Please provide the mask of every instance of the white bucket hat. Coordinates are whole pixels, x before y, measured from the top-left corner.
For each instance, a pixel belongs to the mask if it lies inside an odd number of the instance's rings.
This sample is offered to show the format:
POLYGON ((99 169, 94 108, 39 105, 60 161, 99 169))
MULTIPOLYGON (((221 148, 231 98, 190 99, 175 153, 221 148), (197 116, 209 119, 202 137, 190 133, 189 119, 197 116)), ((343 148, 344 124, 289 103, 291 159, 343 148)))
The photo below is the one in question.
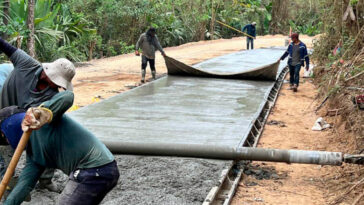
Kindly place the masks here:
POLYGON ((257 23, 256 22, 252 22, 252 25, 256 25, 257 23))
POLYGON ((75 74, 75 67, 72 62, 64 58, 61 58, 51 63, 44 63, 42 64, 44 72, 51 81, 57 85, 66 89, 67 90, 73 91, 73 87, 72 82, 71 82, 75 74))

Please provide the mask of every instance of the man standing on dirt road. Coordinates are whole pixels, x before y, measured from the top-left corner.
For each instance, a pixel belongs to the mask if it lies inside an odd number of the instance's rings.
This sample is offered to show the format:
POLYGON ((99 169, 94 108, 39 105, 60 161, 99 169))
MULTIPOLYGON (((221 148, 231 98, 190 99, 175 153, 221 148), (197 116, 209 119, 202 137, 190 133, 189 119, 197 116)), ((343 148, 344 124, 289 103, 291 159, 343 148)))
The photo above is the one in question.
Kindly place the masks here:
MULTIPOLYGON (((24 52, 23 50, 15 48, 4 40, 0 38, 0 51, 4 52, 9 58, 12 63, 13 63, 14 69, 6 79, 3 85, 0 96, 0 108, 2 108, 14 105, 26 109, 30 107, 38 106, 44 102, 50 99, 59 92, 59 88, 67 90, 74 90, 71 82, 75 74, 75 68, 72 62, 66 59, 61 58, 51 63, 40 63, 24 52)), ((56 185, 51 181, 55 170, 47 169, 43 174, 39 181, 39 187, 48 189, 49 191, 58 192, 60 191, 56 185)), ((12 156, 12 153, 10 153, 3 157, 12 156)), ((5 170, 0 170, 1 173, 4 174, 5 170)))
POLYGON ((246 38, 246 43, 247 43, 247 50, 249 50, 249 44, 251 45, 251 49, 254 49, 254 40, 256 36, 256 22, 253 22, 254 23, 248 24, 243 27, 242 32, 245 32, 245 30, 247 30, 247 34, 250 35, 250 36, 247 36, 247 38, 246 38), (252 36, 251 38, 250 36, 252 36), (253 39, 252 37, 254 37, 253 39))
POLYGON ((306 70, 309 70, 309 58, 306 45, 302 42, 299 39, 299 34, 294 32, 291 36, 292 43, 289 45, 287 50, 279 60, 283 60, 289 55, 288 63, 290 76, 290 88, 288 89, 292 89, 296 93, 299 85, 299 75, 301 67, 304 67, 306 61, 306 70))
POLYGON ((149 62, 149 65, 151 70, 152 76, 154 80, 156 79, 155 60, 155 54, 156 50, 159 50, 163 56, 167 56, 166 55, 161 46, 156 34, 156 29, 152 27, 150 28, 149 28, 147 32, 140 35, 139 39, 136 44, 136 49, 135 53, 138 57, 140 55, 139 50, 140 48, 142 51, 142 58, 141 56, 142 62, 142 77, 141 82, 145 84, 145 79, 147 63, 149 62))

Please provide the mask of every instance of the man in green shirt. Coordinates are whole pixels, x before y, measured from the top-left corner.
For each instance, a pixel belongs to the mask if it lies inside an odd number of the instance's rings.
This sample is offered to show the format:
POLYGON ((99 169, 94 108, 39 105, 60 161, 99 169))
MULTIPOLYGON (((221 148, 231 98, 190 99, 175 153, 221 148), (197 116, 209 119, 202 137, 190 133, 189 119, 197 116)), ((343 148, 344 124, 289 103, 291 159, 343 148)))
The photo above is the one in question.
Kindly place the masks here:
MULTIPOLYGON (((4 203, 6 205, 16 205, 21 204, 27 195, 34 187, 42 172, 47 168, 54 168, 62 170, 64 173, 69 175, 69 179, 64 190, 61 194, 59 204, 64 205, 73 205, 80 204, 84 205, 99 204, 109 191, 116 186, 119 176, 118 168, 113 156, 103 143, 90 132, 78 123, 66 115, 64 113, 72 106, 74 97, 73 92, 65 91, 57 94, 51 99, 43 103, 41 106, 29 108, 25 115, 24 119, 21 126, 24 131, 29 129, 33 130, 32 134, 28 143, 26 151, 27 157, 25 166, 16 185, 4 203), (39 116, 33 114, 37 112, 39 116)), ((3 133, 7 133, 7 129, 15 129, 2 121, 1 128, 3 133)), ((10 124, 19 126, 21 119, 17 123, 13 121, 10 124)))

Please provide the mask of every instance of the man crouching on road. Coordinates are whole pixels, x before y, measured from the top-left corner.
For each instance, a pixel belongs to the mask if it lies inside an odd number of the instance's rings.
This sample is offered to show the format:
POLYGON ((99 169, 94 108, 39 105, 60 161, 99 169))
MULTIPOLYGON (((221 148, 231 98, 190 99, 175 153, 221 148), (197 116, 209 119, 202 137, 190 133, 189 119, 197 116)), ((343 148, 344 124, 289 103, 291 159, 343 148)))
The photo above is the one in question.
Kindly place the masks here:
MULTIPOLYGON (((110 190, 115 187, 119 178, 119 173, 116 162, 113 156, 103 143, 97 139, 94 135, 74 120, 64 114, 73 104, 74 96, 72 92, 68 91, 64 91, 57 94, 47 101, 38 107, 32 107, 27 110, 24 119, 16 114, 11 116, 1 122, 1 130, 8 139, 8 137, 6 133, 20 129, 20 124, 23 131, 33 130, 26 149, 26 164, 20 175, 18 182, 5 201, 4 205, 17 205, 22 203, 29 192, 33 190, 38 180, 45 168, 54 168, 62 170, 65 174, 69 175, 69 180, 60 196, 59 205, 88 205, 99 204, 110 190)), ((20 139, 20 137, 14 137, 8 140, 10 144, 14 144, 14 139, 20 139)))

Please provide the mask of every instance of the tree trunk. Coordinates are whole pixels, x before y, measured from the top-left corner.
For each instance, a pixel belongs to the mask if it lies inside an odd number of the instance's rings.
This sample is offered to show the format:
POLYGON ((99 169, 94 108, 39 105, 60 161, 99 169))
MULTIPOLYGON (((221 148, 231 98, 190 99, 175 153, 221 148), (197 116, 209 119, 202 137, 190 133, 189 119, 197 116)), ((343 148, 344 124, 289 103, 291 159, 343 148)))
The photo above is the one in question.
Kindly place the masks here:
POLYGON ((35 51, 35 47, 34 30, 34 14, 35 0, 28 0, 28 11, 27 22, 27 26, 30 32, 27 41, 27 46, 29 53, 30 56, 34 58, 36 54, 35 51))
POLYGON ((287 0, 273 0, 272 5, 272 19, 270 25, 270 32, 271 34, 286 33, 285 30, 287 29, 288 17, 288 8, 289 8, 288 4, 291 3, 287 0))
MULTIPOLYGON (((10 15, 9 16, 10 0, 4 0, 3 7, 3 22, 5 26, 8 25, 8 19, 10 15)), ((7 39, 7 34, 5 33, 3 33, 1 37, 4 39, 7 39)))
POLYGON ((211 15, 210 30, 210 36, 211 34, 210 39, 212 40, 214 39, 214 35, 215 21, 215 13, 214 4, 214 0, 211 0, 211 15))
POLYGON ((93 51, 95 47, 96 43, 96 41, 92 40, 90 43, 89 52, 89 56, 88 60, 91 61, 93 56, 93 51))

